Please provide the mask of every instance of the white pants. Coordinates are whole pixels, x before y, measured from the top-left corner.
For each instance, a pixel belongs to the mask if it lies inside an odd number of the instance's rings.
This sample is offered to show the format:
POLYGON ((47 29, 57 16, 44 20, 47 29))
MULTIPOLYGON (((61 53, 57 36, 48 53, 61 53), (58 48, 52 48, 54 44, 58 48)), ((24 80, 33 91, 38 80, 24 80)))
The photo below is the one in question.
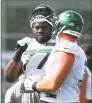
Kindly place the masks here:
MULTIPOLYGON (((21 93, 20 91, 21 83, 25 80, 23 79, 22 79, 16 83, 10 88, 7 90, 5 97, 5 101, 3 102, 8 103, 48 103, 50 102, 40 101, 39 98, 39 93, 35 92, 36 93, 21 93)), ((61 103, 63 103, 62 101, 61 103)), ((69 101, 68 103, 70 103, 69 101)), ((53 103, 54 103, 54 102, 53 101, 53 103)), ((65 103, 66 103, 66 102, 65 101, 65 103)))
POLYGON ((44 103, 46 102, 41 102, 39 99, 39 95, 38 97, 39 94, 35 92, 36 93, 21 93, 20 91, 21 83, 25 80, 23 79, 22 79, 19 81, 10 88, 7 90, 5 97, 5 101, 3 102, 8 103, 44 103))

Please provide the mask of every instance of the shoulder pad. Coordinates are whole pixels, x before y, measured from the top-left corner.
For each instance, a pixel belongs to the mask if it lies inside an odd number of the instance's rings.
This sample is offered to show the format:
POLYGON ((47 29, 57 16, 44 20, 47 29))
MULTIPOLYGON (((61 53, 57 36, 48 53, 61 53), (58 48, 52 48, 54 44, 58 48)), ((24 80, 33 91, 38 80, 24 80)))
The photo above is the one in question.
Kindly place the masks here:
POLYGON ((50 39, 46 44, 46 46, 55 46, 56 42, 54 39, 50 39))
POLYGON ((58 50, 62 51, 73 54, 77 54, 78 50, 78 45, 74 43, 70 42, 71 43, 63 42, 58 42, 56 45, 55 49, 58 50))

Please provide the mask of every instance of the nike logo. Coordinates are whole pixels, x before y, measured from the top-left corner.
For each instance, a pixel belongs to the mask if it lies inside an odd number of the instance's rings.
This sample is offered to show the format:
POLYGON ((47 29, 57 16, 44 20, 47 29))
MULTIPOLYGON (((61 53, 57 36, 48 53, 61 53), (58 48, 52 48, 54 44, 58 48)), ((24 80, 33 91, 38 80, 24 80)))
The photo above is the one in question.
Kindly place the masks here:
POLYGON ((70 48, 64 47, 64 49, 68 49, 70 48))

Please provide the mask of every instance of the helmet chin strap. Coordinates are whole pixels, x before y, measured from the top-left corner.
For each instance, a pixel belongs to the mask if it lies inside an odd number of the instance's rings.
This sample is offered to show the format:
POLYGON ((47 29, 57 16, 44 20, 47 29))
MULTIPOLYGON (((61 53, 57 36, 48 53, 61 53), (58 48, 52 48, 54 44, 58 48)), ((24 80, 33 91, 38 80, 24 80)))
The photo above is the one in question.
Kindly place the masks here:
POLYGON ((56 37, 56 41, 59 41, 59 35, 63 30, 66 26, 64 25, 60 31, 58 33, 56 37))
POLYGON ((64 25, 60 31, 59 31, 57 35, 58 35, 63 31, 66 26, 64 25))

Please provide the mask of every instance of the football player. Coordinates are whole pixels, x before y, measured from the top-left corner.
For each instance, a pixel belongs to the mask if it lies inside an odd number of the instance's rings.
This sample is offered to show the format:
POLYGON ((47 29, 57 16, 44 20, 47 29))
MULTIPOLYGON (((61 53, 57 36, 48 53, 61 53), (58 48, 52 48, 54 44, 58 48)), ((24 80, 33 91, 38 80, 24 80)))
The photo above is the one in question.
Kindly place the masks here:
MULTIPOLYGON (((17 47, 13 57, 10 61, 5 68, 4 73, 5 78, 7 81, 8 82, 14 82, 19 76, 23 71, 25 78, 31 78, 32 81, 37 81, 41 80, 44 75, 44 65, 52 49, 55 44, 55 40, 51 39, 51 38, 53 31, 55 23, 56 15, 54 11, 51 7, 41 4, 43 5, 38 5, 32 12, 30 16, 30 26, 32 30, 34 37, 34 39, 27 37, 23 38, 22 40, 18 40, 17 43, 17 47)), ((5 98, 5 103, 40 103, 39 99, 37 95, 39 94, 35 93, 23 93, 22 88, 23 86, 20 84, 25 80, 23 79, 22 79, 19 81, 10 88, 8 90, 6 93, 5 98)))
POLYGON ((92 46, 91 45, 83 44, 81 46, 85 53, 86 53, 87 59, 87 66, 88 68, 86 70, 87 72, 80 86, 79 91, 79 99, 80 103, 92 103, 91 89, 91 80, 92 72, 91 74, 92 62, 92 46))
POLYGON ((25 91, 29 91, 32 92, 36 91, 41 92, 41 97, 40 99, 49 103, 61 103, 65 102, 69 103, 78 102, 78 89, 83 79, 85 74, 86 64, 87 61, 86 56, 84 52, 81 48, 77 43, 77 40, 81 35, 84 23, 82 16, 78 13, 74 11, 70 10, 69 10, 60 14, 56 22, 56 41, 57 39, 56 44, 50 55, 47 60, 45 66, 45 75, 43 79, 43 80, 36 82, 31 82, 33 81, 29 78, 27 78, 24 82, 25 91))

